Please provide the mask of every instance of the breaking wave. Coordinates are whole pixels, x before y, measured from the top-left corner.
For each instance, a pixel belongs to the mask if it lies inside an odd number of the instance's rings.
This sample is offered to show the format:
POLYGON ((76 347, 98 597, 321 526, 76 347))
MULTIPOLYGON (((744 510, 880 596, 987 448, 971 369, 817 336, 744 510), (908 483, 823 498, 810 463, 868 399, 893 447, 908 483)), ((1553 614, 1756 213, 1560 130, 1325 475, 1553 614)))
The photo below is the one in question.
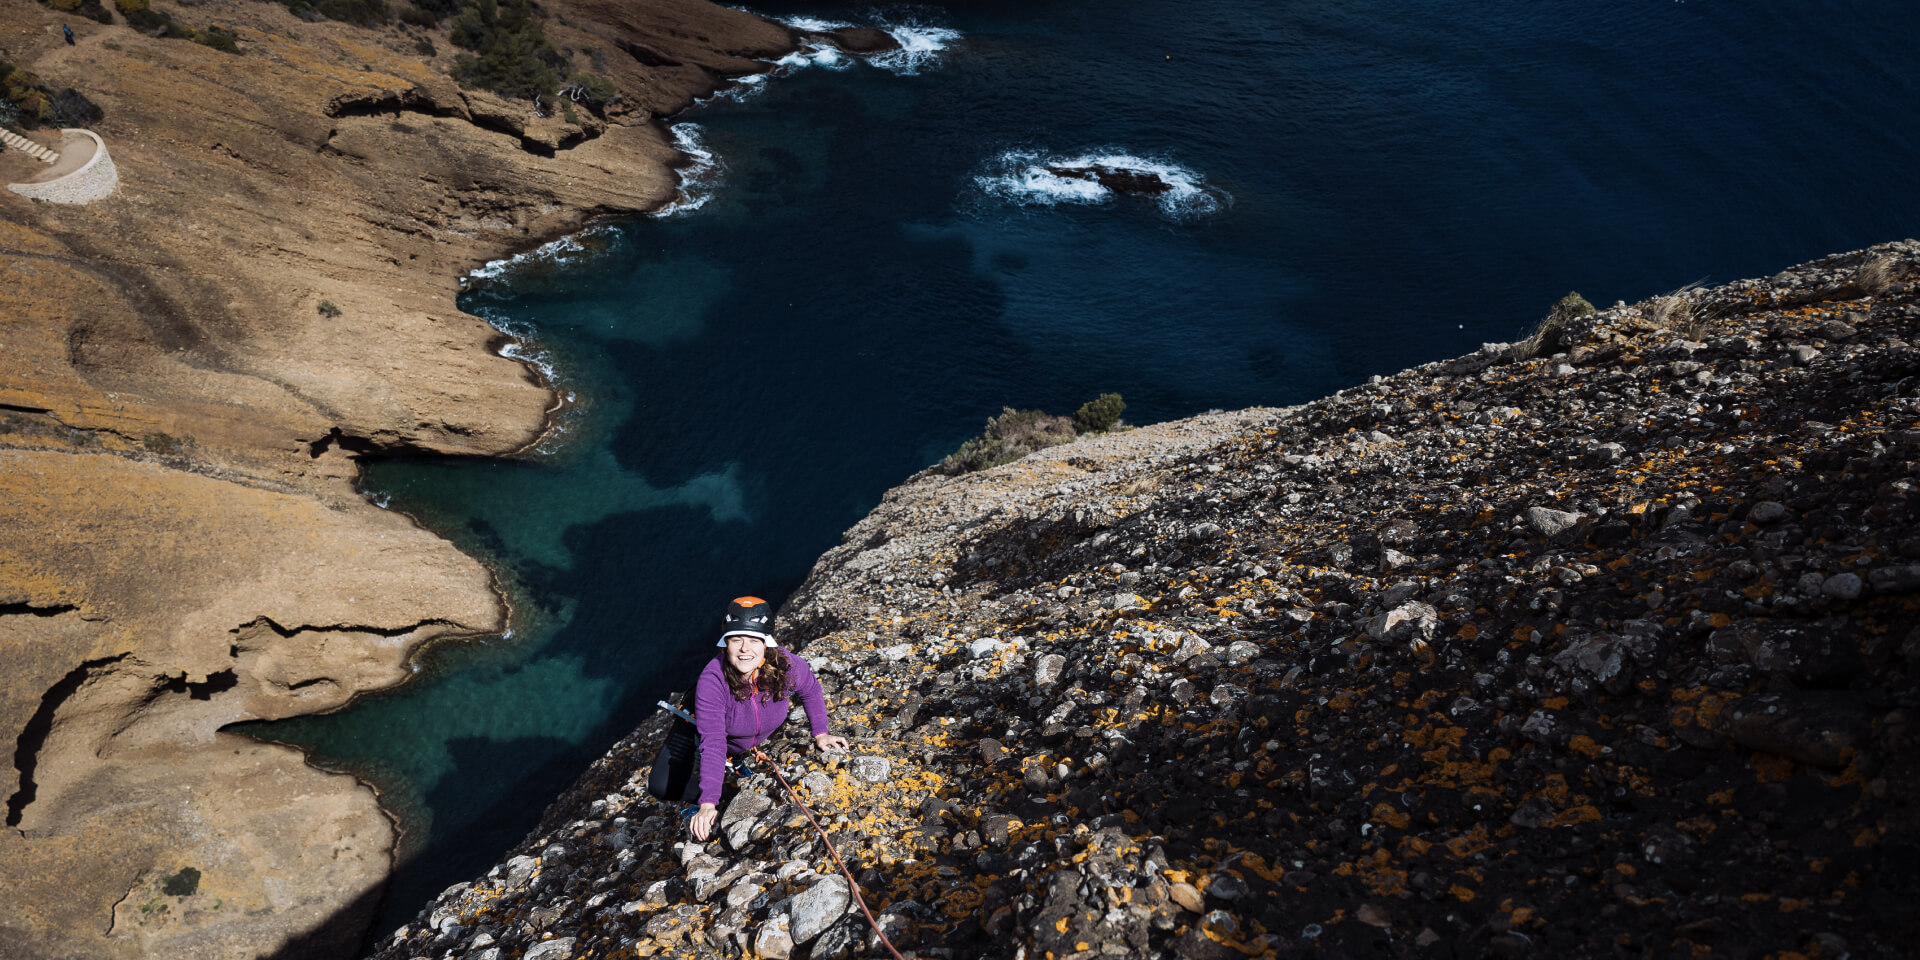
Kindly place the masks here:
POLYGON ((583 240, 594 232, 589 231, 583 234, 567 236, 513 256, 491 261, 472 271, 461 279, 462 289, 534 270, 549 270, 556 267, 570 266, 593 251, 583 240))
MULTIPOLYGON (((915 75, 943 64, 945 51, 963 35, 957 30, 926 22, 917 14, 904 15, 896 22, 876 11, 870 25, 891 35, 900 45, 899 49, 871 55, 846 54, 827 42, 804 40, 800 49, 770 63, 769 71, 735 78, 731 85, 704 99, 743 102, 766 90, 769 81, 813 66, 842 72, 863 61, 877 68, 902 76, 915 75)), ((802 15, 773 19, 801 33, 821 34, 863 26, 851 22, 802 15)))
POLYGON ((963 35, 958 30, 920 22, 916 19, 910 18, 903 22, 891 23, 881 18, 876 25, 890 34, 901 44, 901 49, 875 55, 867 61, 874 66, 899 75, 913 75, 943 65, 947 49, 963 35))
POLYGON ((680 123, 672 127, 675 148, 688 157, 690 162, 677 170, 679 189, 675 199, 651 215, 662 218, 685 214, 700 209, 712 199, 722 179, 726 169, 715 153, 704 144, 702 127, 693 123, 680 123))

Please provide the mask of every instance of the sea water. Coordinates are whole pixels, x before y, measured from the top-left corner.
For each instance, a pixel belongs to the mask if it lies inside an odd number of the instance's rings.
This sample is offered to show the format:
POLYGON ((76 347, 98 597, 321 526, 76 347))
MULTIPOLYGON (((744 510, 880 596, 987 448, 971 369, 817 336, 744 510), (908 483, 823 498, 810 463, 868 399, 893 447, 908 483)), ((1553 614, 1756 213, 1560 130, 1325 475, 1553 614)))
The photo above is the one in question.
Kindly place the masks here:
POLYGON ((607 225, 472 272, 461 305, 510 332, 571 402, 549 442, 523 460, 377 462, 364 479, 368 496, 448 537, 496 569, 513 609, 510 635, 442 647, 422 658, 416 680, 335 715, 247 727, 377 783, 407 832, 407 854, 378 932, 390 930, 440 888, 483 871, 533 826, 546 802, 710 657, 721 606, 741 593, 780 601, 888 488, 949 453, 1006 405, 1067 413, 1104 391, 1123 394, 1128 422, 1152 422, 1219 408, 1299 403, 1380 374, 1518 337, 1570 288, 1601 305, 1768 272, 1824 254, 1916 234, 1920 85, 1906 39, 1920 34, 1917 8, 1904 4, 1628 0, 1459 3, 1021 0, 918 7, 786 3, 755 8, 805 29, 878 24, 902 40, 903 50, 866 60, 808 47, 672 120, 671 134, 690 158, 679 199, 658 215, 607 225), (1156 197, 1120 196, 1070 172, 1095 165, 1156 175, 1171 188, 1156 197))

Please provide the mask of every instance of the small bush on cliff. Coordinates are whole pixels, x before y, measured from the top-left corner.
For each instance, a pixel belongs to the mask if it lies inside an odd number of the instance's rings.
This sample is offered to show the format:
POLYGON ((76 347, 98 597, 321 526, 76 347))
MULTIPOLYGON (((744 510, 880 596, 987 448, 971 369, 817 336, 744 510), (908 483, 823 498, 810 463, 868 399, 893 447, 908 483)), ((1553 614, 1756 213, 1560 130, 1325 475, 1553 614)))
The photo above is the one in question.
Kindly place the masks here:
POLYGON ((386 0, 279 0, 293 14, 303 20, 314 22, 324 19, 330 19, 368 27, 382 25, 388 22, 390 15, 386 0))
POLYGON ((224 28, 216 26, 211 26, 203 30, 197 31, 192 41, 229 53, 240 54, 236 35, 224 28))
POLYGON ((1038 410, 1016 410, 1007 406, 1000 415, 989 419, 982 434, 965 442, 957 451, 944 459, 935 469, 947 475, 957 475, 984 469, 1012 461, 1035 451, 1070 441, 1075 437, 1074 422, 1070 418, 1050 415, 1038 410))
POLYGON ((45 86, 37 75, 16 68, 0 60, 0 126, 15 126, 28 129, 44 126, 89 126, 98 122, 104 117, 104 112, 83 95, 69 87, 56 93, 45 86))
POLYGON ((619 91, 612 81, 601 75, 590 72, 582 72, 574 75, 560 93, 577 103, 581 103, 596 109, 619 98, 619 91))
POLYGON ((1073 421, 1077 431, 1084 433, 1105 432, 1117 424, 1126 406, 1120 394, 1114 393, 1106 393, 1083 405, 1074 414, 1073 421))
POLYGON ((55 11, 73 13, 89 18, 103 24, 112 24, 112 16, 98 0, 40 0, 44 5, 55 11))
POLYGON ((151 9, 150 0, 115 0, 115 4, 131 28, 154 36, 189 40, 233 54, 240 54, 234 34, 223 28, 215 27, 199 30, 176 21, 169 14, 151 9))
POLYGON ((1570 292, 1551 307, 1548 315, 1542 319, 1530 335, 1514 346, 1513 358, 1523 360, 1543 356, 1550 356, 1566 348, 1561 335, 1567 322, 1578 317, 1591 315, 1597 312, 1593 305, 1577 292, 1570 292))
POLYGON ((177 897, 190 896, 196 893, 201 876, 200 870, 189 866, 164 879, 161 888, 164 894, 177 897))

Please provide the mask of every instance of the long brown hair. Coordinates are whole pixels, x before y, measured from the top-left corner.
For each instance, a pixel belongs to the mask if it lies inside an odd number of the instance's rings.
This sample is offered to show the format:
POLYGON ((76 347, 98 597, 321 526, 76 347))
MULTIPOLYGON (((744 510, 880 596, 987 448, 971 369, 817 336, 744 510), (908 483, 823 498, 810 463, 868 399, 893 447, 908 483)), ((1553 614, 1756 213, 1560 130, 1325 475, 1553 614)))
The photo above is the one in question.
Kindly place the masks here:
MULTIPOLYGON (((779 647, 768 645, 765 650, 765 659, 755 672, 758 688, 764 703, 785 699, 790 691, 789 664, 785 654, 779 647)), ((748 678, 728 666, 723 669, 723 675, 735 700, 748 700, 754 689, 748 678)))

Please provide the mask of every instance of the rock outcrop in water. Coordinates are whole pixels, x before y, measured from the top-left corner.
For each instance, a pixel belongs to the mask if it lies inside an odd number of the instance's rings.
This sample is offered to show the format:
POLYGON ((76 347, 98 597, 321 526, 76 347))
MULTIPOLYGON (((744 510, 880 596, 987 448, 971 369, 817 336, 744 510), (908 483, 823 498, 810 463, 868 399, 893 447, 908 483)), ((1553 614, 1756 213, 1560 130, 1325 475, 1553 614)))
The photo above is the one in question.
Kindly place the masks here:
MULTIPOLYGON (((1555 354, 1522 360, 1506 345, 1373 381, 1301 407, 1220 413, 1072 443, 976 475, 914 477, 845 535, 785 606, 779 627, 820 669, 851 757, 821 757, 795 741, 773 752, 828 828, 892 941, 917 957, 1535 956, 1902 957, 1913 945, 1920 705, 1920 243, 1908 241, 1825 259, 1781 274, 1568 319, 1555 354)), ((677 810, 645 799, 641 784, 664 725, 653 721, 614 747, 548 810, 541 827, 490 873, 450 889, 379 946, 374 957, 474 960, 640 956, 868 956, 873 942, 820 842, 766 771, 740 780, 713 843, 688 843, 677 810)))
POLYGON ((1050 166, 1045 168, 1048 173, 1061 178, 1091 181, 1099 184, 1106 189, 1119 194, 1141 196, 1159 196, 1170 191, 1173 187, 1156 173, 1148 170, 1101 165, 1084 166, 1050 166))

